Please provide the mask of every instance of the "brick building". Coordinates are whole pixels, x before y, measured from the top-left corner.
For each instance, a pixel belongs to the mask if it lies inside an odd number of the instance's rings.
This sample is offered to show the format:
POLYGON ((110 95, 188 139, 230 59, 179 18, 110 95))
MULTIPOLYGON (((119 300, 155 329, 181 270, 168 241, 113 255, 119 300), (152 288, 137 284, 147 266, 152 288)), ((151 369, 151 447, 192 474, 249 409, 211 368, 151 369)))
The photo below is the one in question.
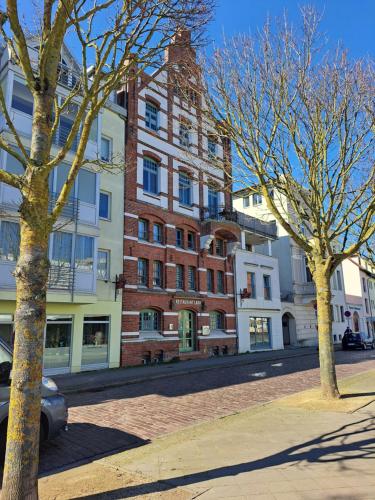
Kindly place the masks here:
POLYGON ((144 74, 134 79, 127 88, 127 107, 128 115, 126 139, 127 166, 125 176, 124 243, 124 267, 121 364, 126 366, 178 358, 182 359, 236 353, 237 348, 233 265, 233 256, 240 239, 240 228, 235 219, 231 206, 230 190, 225 189, 229 181, 224 169, 218 168, 217 161, 229 164, 229 143, 217 141, 213 135, 214 129, 202 117, 199 93, 194 91, 194 77, 188 93, 181 82, 187 81, 186 64, 190 60, 189 68, 196 68, 194 50, 190 45, 190 34, 181 31, 166 52, 164 66, 151 75, 144 74))

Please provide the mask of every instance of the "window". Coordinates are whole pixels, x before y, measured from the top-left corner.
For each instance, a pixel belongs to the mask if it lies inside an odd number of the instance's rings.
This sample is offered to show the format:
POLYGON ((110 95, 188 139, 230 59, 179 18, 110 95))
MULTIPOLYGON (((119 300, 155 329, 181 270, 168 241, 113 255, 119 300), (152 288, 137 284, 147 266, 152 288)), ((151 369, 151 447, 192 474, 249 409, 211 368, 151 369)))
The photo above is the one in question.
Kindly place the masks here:
POLYGON ((105 162, 110 162, 112 158, 112 143, 111 139, 103 137, 101 139, 101 160, 105 162))
POLYGON ((336 321, 339 322, 340 320, 340 310, 338 305, 335 306, 336 312, 336 321))
POLYGON ((243 198, 243 207, 245 208, 249 207, 250 203, 249 198, 249 196, 247 196, 243 198))
POLYGON ((80 201, 88 204, 95 205, 96 201, 96 174, 88 170, 80 169, 78 176, 78 197, 80 201))
POLYGON ((312 274, 310 269, 308 265, 308 260, 306 256, 305 257, 304 259, 305 263, 306 281, 308 282, 312 282, 313 280, 312 274))
POLYGON ((213 330, 220 330, 224 329, 224 314, 218 311, 212 311, 209 313, 210 325, 210 329, 213 330))
POLYGON ((213 293, 214 291, 214 271, 211 269, 207 269, 207 291, 213 293))
POLYGON ((149 158, 144 158, 143 165, 143 189, 147 192, 153 194, 159 194, 159 166, 157 162, 149 158))
POLYGON ((189 266, 188 269, 188 286, 189 290, 195 291, 196 289, 196 268, 193 266, 189 266))
POLYGON ((153 286, 159 288, 163 286, 162 266, 162 262, 157 260, 156 259, 153 263, 153 286))
POLYGON ((71 267, 72 255, 72 234, 64 232, 56 232, 53 234, 52 257, 51 264, 55 266, 64 267, 71 267))
POLYGON ((363 290, 365 293, 367 290, 366 284, 366 280, 363 276, 362 278, 363 290))
POLYGON ((138 258, 138 284, 142 286, 147 286, 148 278, 147 280, 148 268, 148 263, 147 259, 142 258, 138 258))
POLYGON ((94 251, 94 238, 88 236, 78 235, 76 236, 75 259, 75 265, 76 269, 87 271, 91 271, 93 269, 94 251))
POLYGON ((341 322, 344 322, 345 320, 344 312, 344 308, 341 304, 340 309, 340 316, 341 322))
POLYGON ((176 229, 176 247, 181 248, 185 247, 184 246, 183 237, 183 230, 181 229, 176 229))
POLYGON ((16 261, 19 255, 20 237, 20 231, 19 224, 14 222, 2 221, 0 224, 0 260, 11 261, 16 261))
POLYGON ((187 245, 188 249, 193 250, 195 250, 195 234, 192 232, 188 232, 187 237, 187 245))
POLYGON ((184 266, 180 264, 177 264, 176 267, 176 289, 183 290, 184 288, 184 266))
POLYGON ((32 116, 33 112, 33 98, 31 93, 27 87, 21 83, 15 80, 13 84, 12 108, 32 116))
MULTIPOLYGON (((23 175, 24 173, 24 168, 20 162, 10 154, 7 154, 6 166, 6 170, 11 173, 18 175, 23 175)), ((11 148, 14 149, 17 153, 21 153, 20 149, 18 148, 11 148)), ((28 154, 29 154, 29 150, 26 150, 28 154)))
POLYGON ((330 304, 331 316, 332 321, 336 321, 335 320, 334 308, 332 304, 330 304))
POLYGON ((191 179, 188 175, 181 173, 179 175, 179 200, 180 204, 188 206, 192 206, 192 183, 191 179))
POLYGON ((99 250, 98 252, 97 269, 97 278, 101 280, 108 281, 110 277, 110 254, 109 250, 99 250))
POLYGON ((256 298, 256 290, 255 277, 255 273, 253 272, 248 272, 247 275, 247 291, 250 299, 251 298, 256 298))
POLYGON ((103 364, 108 363, 109 328, 110 324, 110 316, 84 316, 82 348, 82 365, 85 366, 103 364))
POLYGON ((110 193, 105 192, 101 191, 99 197, 99 218, 103 219, 108 220, 110 219, 110 215, 111 197, 110 193))
POLYGON ((151 103, 150 102, 146 102, 145 123, 146 127, 151 130, 156 131, 158 130, 158 107, 151 103))
POLYGON ((338 290, 343 290, 342 283, 341 273, 340 270, 337 270, 336 273, 337 278, 337 282, 338 290))
POLYGON ((145 309, 140 312, 139 321, 139 330, 147 332, 148 331, 160 331, 160 314, 158 311, 151 309, 145 309))
POLYGON ((224 292, 224 272, 222 271, 217 271, 217 292, 223 294, 224 292))
POLYGON ((245 243, 245 249, 250 252, 254 251, 253 250, 253 248, 251 244, 247 243, 245 243))
POLYGON ((208 190, 208 203, 209 215, 210 217, 217 218, 219 210, 219 194, 213 187, 209 187, 208 190))
POLYGON ((254 206, 262 204, 262 195, 258 193, 254 193, 252 196, 253 203, 253 207, 254 206))
POLYGON ((267 300, 271 300, 271 277, 268 275, 263 275, 264 289, 264 299, 267 300))
POLYGON ((212 240, 209 246, 208 253, 211 255, 213 255, 214 251, 214 243, 212 240))
POLYGON ((365 307, 366 313, 369 313, 369 305, 368 300, 369 299, 365 298, 365 307))
POLYGON ((224 241, 221 239, 217 238, 215 241, 215 247, 216 255, 221 256, 223 256, 224 252, 224 241))
POLYGON ((162 242, 162 225, 160 224, 154 223, 153 226, 153 242, 161 244, 162 242))
POLYGON ((138 222, 138 237, 139 239, 144 241, 148 241, 148 221, 147 221, 143 219, 139 219, 138 222))
POLYGON ((271 345, 270 339, 271 327, 271 322, 270 318, 264 317, 249 317, 249 323, 250 345, 251 349, 258 349, 269 348, 271 345))
POLYGON ((208 137, 208 154, 209 158, 216 158, 217 154, 217 145, 216 141, 214 137, 208 137))
POLYGON ((184 147, 189 148, 190 146, 190 126, 186 123, 181 122, 180 125, 179 133, 179 137, 180 145, 184 147))

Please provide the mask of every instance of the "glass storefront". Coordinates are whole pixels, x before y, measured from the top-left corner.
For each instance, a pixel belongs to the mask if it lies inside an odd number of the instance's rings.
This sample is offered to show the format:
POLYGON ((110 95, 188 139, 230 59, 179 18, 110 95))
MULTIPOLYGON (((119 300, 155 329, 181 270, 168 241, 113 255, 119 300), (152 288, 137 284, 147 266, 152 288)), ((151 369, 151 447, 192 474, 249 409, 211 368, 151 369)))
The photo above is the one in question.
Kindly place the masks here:
POLYGON ((263 349, 267 349, 271 348, 270 335, 270 318, 258 317, 250 317, 249 320, 250 346, 252 350, 263 349))
POLYGON ((13 330, 13 319, 12 315, 4 314, 0 314, 0 337, 4 342, 10 346, 14 345, 13 344, 13 339, 14 335, 13 330))
POLYGON ((70 366, 71 354, 72 324, 72 316, 48 316, 47 321, 45 337, 44 362, 44 370, 69 371, 70 366))
POLYGON ((109 316, 88 316, 84 318, 82 353, 82 366, 97 365, 108 364, 108 348, 109 326, 109 316))

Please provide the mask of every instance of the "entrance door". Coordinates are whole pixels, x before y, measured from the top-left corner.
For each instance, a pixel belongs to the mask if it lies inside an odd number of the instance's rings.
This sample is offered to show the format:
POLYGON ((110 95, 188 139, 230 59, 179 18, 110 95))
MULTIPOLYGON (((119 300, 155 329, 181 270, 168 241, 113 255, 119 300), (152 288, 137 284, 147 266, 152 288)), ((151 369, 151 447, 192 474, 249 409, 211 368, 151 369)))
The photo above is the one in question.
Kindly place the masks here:
POLYGON ((289 316, 286 314, 284 314, 282 318, 283 341, 284 346, 290 345, 291 343, 290 335, 289 320, 289 316))
POLYGON ((195 346, 195 316, 193 312, 188 310, 179 311, 178 318, 179 344, 179 352, 189 352, 194 350, 195 346))

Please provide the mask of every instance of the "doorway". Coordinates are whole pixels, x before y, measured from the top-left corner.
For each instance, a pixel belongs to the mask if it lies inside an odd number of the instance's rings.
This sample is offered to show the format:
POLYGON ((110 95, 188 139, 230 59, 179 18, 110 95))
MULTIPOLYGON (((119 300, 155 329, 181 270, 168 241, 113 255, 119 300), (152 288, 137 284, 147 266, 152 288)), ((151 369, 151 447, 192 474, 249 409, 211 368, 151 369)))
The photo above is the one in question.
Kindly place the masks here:
POLYGON ((192 311, 186 310, 181 310, 178 314, 178 321, 179 343, 179 352, 192 352, 195 348, 195 315, 192 311))
POLYGON ((295 319, 292 314, 288 312, 283 314, 282 319, 283 342, 284 346, 288 346, 292 345, 295 341, 295 319))

